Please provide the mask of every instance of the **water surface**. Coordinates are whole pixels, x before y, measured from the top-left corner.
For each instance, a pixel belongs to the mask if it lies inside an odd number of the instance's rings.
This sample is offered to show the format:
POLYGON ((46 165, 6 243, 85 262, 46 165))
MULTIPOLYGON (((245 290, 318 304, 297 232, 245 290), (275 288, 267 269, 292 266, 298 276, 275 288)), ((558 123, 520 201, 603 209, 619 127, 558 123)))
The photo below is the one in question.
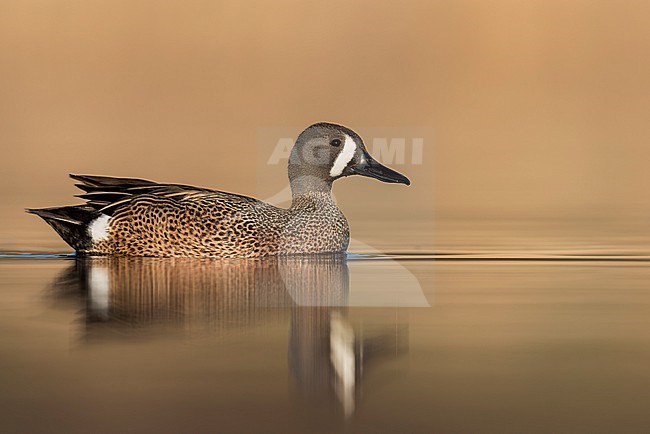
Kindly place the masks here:
POLYGON ((319 432, 641 432, 649 425, 650 379, 647 369, 650 358, 650 268, 642 255, 537 254, 526 258, 500 252, 392 255, 366 254, 309 256, 247 261, 168 259, 87 258, 53 254, 30 255, 10 253, 0 259, 0 373, 2 385, 0 426, 3 432, 319 432))

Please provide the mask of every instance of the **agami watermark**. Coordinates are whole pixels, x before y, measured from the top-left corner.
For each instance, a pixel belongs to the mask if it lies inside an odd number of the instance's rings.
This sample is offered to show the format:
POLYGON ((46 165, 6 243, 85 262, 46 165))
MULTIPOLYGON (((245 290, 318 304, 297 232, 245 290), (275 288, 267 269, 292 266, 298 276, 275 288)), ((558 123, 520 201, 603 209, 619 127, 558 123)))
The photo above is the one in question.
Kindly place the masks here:
MULTIPOLYGON (((364 141, 371 154, 379 161, 385 164, 398 165, 403 165, 407 164, 416 165, 421 165, 423 162, 423 157, 425 137, 387 137, 372 137, 369 144, 367 140, 364 141)), ((291 152, 295 142, 295 137, 284 137, 276 138, 275 144, 265 164, 272 165, 285 164, 289 159, 291 152)))

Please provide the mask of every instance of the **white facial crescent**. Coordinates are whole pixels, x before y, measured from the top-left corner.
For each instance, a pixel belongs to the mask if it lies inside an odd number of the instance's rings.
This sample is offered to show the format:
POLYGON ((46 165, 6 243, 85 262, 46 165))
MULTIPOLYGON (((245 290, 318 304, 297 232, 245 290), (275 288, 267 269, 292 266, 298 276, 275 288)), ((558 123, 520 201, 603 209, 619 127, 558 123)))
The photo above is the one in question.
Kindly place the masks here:
POLYGON ((330 172, 330 177, 336 177, 341 175, 343 171, 347 166, 350 162, 354 156, 356 149, 356 144, 350 136, 346 135, 343 148, 335 160, 330 172))

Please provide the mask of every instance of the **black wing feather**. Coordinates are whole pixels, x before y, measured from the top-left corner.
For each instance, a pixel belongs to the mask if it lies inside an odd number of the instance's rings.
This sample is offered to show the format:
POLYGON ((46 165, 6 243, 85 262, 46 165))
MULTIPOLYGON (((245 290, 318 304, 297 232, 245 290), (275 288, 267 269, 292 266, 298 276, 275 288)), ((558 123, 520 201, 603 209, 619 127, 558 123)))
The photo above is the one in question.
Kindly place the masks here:
POLYGON ((147 180, 135 178, 123 178, 103 176, 70 174, 70 177, 82 183, 75 185, 86 193, 76 196, 88 201, 86 205, 92 207, 96 210, 108 215, 112 215, 116 208, 120 205, 129 202, 129 199, 138 195, 149 194, 156 194, 164 196, 173 196, 177 197, 199 192, 214 192, 214 190, 190 186, 175 184, 162 184, 147 180))

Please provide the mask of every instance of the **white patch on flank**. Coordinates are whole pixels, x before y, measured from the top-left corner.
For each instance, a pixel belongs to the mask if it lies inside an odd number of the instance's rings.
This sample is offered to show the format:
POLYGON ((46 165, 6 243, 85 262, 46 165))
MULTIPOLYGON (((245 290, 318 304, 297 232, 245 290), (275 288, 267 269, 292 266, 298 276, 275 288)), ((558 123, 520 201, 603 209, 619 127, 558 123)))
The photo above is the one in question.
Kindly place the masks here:
POLYGON ((333 165, 330 171, 330 176, 335 177, 341 175, 343 171, 347 166, 350 162, 354 156, 356 149, 356 144, 350 136, 346 135, 345 138, 344 146, 335 160, 333 165))
POLYGON ((99 217, 91 222, 88 228, 89 233, 93 242, 100 241, 108 237, 109 222, 111 218, 110 216, 103 214, 102 213, 99 217))

